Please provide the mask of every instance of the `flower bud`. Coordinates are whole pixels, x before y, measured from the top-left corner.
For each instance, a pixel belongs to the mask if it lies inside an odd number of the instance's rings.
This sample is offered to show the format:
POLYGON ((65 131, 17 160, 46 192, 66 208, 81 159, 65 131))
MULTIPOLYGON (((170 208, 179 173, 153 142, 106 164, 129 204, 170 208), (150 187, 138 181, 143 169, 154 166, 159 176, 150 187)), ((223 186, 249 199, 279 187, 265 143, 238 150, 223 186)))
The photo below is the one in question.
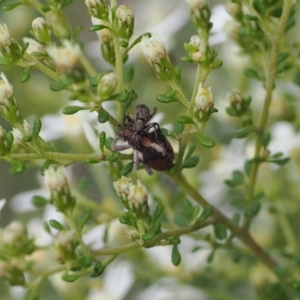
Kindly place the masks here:
POLYGON ((117 8, 116 13, 116 17, 118 21, 118 32, 119 36, 127 41, 130 39, 133 33, 134 27, 134 16, 133 12, 128 5, 122 5, 117 8))
POLYGON ((51 197, 51 201, 58 211, 66 212, 72 210, 75 204, 75 198, 71 194, 65 172, 64 167, 59 166, 55 165, 50 165, 48 169, 45 172, 45 181, 47 189, 50 191, 51 197))
MULTIPOLYGON (((97 32, 97 34, 100 42, 101 48, 102 56, 106 62, 112 65, 114 65, 115 61, 115 52, 114 48, 113 39, 110 30, 106 28, 103 29, 97 32)), ((102 25, 102 22, 98 19, 91 17, 93 25, 102 25)))
POLYGON ((228 95, 227 97, 230 103, 230 106, 234 113, 232 114, 236 116, 240 116, 242 115, 246 112, 248 104, 248 100, 244 98, 239 90, 235 89, 233 89, 228 95))
POLYGON ((5 120, 13 125, 18 124, 22 121, 22 117, 20 115, 19 109, 13 93, 13 88, 11 84, 8 81, 4 73, 0 73, 0 112, 5 120))
POLYGON ((196 117, 200 120, 198 121, 203 122, 207 121, 210 116, 213 112, 214 100, 211 90, 211 86, 207 89, 202 87, 202 83, 200 83, 198 89, 197 94, 195 100, 195 109, 196 117))
POLYGON ((29 45, 26 50, 26 51, 28 54, 39 53, 45 53, 45 49, 43 45, 36 41, 35 39, 29 38, 24 37, 23 40, 24 43, 28 43, 29 45))
POLYGON ((75 251, 79 243, 78 242, 76 238, 76 234, 72 231, 59 231, 54 242, 54 251, 56 259, 61 263, 63 263, 67 261, 72 261, 76 259, 76 253, 75 251))
POLYGON ((33 240, 28 238, 27 229, 23 224, 18 221, 13 221, 3 229, 0 229, 0 252, 12 256, 22 256, 31 253, 34 249, 33 240))
POLYGON ((114 73, 110 73, 105 75, 101 78, 101 79, 97 87, 97 91, 100 98, 100 100, 108 99, 114 92, 116 88, 118 81, 116 76, 114 73))
POLYGON ((141 184, 139 180, 138 180, 136 185, 131 185, 129 189, 128 200, 129 207, 131 211, 135 214, 138 219, 142 219, 146 217, 147 216, 149 212, 148 197, 146 188, 141 184))
POLYGON ((152 67, 154 71, 159 78, 164 81, 171 81, 174 77, 174 68, 166 52, 165 44, 159 37, 157 34, 152 34, 152 37, 144 36, 142 39, 141 44, 143 52, 148 61, 152 67))
POLYGON ((32 28, 31 33, 34 38, 39 42, 43 44, 50 44, 52 39, 51 40, 52 31, 52 27, 50 23, 44 18, 43 17, 39 17, 35 19, 34 19, 32 23, 32 28))
POLYGON ((25 284, 25 277, 23 272, 20 266, 25 268, 25 266, 22 266, 23 260, 21 261, 15 258, 14 258, 9 261, 4 261, 0 260, 0 278, 3 278, 8 281, 8 282, 10 286, 23 285, 25 284))
POLYGON ((193 61, 197 63, 202 62, 205 58, 205 51, 206 53, 205 45, 201 39, 198 35, 195 35, 190 38, 190 42, 184 44, 184 47, 187 52, 189 56, 192 60, 193 61))
POLYGON ((48 54, 52 59, 54 63, 58 70, 62 73, 71 73, 78 66, 81 53, 81 52, 80 48, 78 44, 74 44, 67 40, 63 40, 62 45, 62 47, 58 47, 53 45, 46 48, 46 50, 48 54))
POLYGON ((12 62, 18 61, 21 57, 21 49, 17 42, 12 35, 11 31, 10 31, 6 25, 7 24, 0 24, 0 51, 4 57, 11 61, 12 62))
POLYGON ((123 176, 115 182, 113 184, 116 191, 119 197, 121 198, 124 205, 126 209, 129 209, 128 200, 129 190, 132 185, 133 185, 132 182, 131 178, 128 178, 124 176, 123 176))
POLYGON ((91 16, 102 20, 106 20, 107 19, 109 14, 109 10, 108 6, 104 0, 85 0, 85 5, 86 5, 91 16))
POLYGON ((192 20, 197 27, 200 28, 207 29, 209 24, 210 20, 211 13, 209 8, 207 5, 206 0, 186 0, 187 4, 188 3, 191 16, 192 20))

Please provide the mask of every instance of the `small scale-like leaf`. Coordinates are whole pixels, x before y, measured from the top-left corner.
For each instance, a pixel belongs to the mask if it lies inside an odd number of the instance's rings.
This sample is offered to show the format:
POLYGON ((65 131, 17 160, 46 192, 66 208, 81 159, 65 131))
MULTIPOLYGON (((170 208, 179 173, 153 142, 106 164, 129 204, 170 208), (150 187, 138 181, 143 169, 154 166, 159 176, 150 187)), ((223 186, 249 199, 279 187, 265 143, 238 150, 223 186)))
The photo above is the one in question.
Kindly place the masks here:
POLYGON ((236 117, 237 116, 237 112, 231 107, 227 107, 226 110, 227 114, 233 117, 236 117))
POLYGON ((86 109, 86 107, 76 106, 68 106, 64 108, 63 109, 62 113, 67 115, 71 115, 77 113, 79 111, 86 109))
POLYGON ((100 132, 99 137, 99 146, 101 151, 103 152, 104 150, 105 143, 106 139, 106 135, 105 131, 101 131, 103 132, 100 132))
POLYGON ((80 273, 74 273, 70 274, 67 272, 66 272, 62 275, 62 279, 67 282, 73 282, 75 281, 83 275, 80 273))
POLYGON ((93 259, 89 256, 84 256, 80 257, 76 263, 76 265, 82 268, 86 268, 90 267, 93 261, 93 259))
POLYGON ((166 92, 168 93, 158 95, 156 99, 158 99, 156 100, 162 103, 166 103, 177 102, 178 100, 177 95, 176 97, 176 92, 175 90, 171 90, 171 91, 166 92))
POLYGON ((244 138, 252 131, 248 129, 241 129, 237 131, 236 131, 233 136, 233 137, 238 139, 243 138, 244 138))
POLYGON ((105 268, 103 265, 102 261, 97 261, 93 270, 93 273, 90 274, 91 277, 96 277, 100 276, 103 272, 105 268))
POLYGON ((48 199, 45 198, 41 196, 34 196, 31 201, 33 205, 37 208, 42 208, 46 206, 49 202, 48 199))
POLYGON ((127 85, 129 85, 133 79, 134 77, 134 70, 133 66, 128 66, 130 67, 125 68, 124 73, 124 83, 127 85))
POLYGON ((89 30, 90 32, 99 31, 105 28, 108 28, 109 30, 109 27, 105 25, 94 25, 90 27, 89 30))
POLYGON ((199 156, 197 155, 193 156, 192 156, 186 159, 183 163, 181 167, 182 169, 187 168, 192 168, 196 166, 199 162, 199 156))
POLYGON ((281 166, 287 163, 290 159, 291 158, 287 157, 285 158, 274 160, 271 161, 271 162, 281 166))
POLYGON ((133 162, 129 162, 129 163, 125 165, 121 171, 121 175, 124 176, 128 175, 130 172, 131 174, 131 172, 133 168, 133 162))
POLYGON ((127 48, 129 44, 127 44, 129 43, 123 40, 120 41, 120 46, 123 48, 127 48))
POLYGON ((256 11, 262 16, 264 16, 266 11, 266 8, 264 3, 260 0, 254 0, 253 2, 253 6, 256 11))
POLYGON ((215 146, 215 141, 206 136, 203 135, 199 133, 197 136, 201 144, 202 145, 207 148, 211 148, 215 146))
POLYGON ((108 121, 109 119, 109 115, 107 111, 102 108, 98 113, 98 122, 100 123, 104 123, 108 121))
POLYGON ((268 145, 271 139, 271 134, 269 132, 265 132, 263 136, 262 143, 263 147, 265 147, 265 149, 268 145))
POLYGON ((244 175, 241 171, 237 170, 236 170, 232 172, 233 176, 233 179, 236 185, 238 184, 242 184, 244 181, 244 175))
POLYGON ((186 116, 182 115, 184 116, 180 116, 177 118, 177 122, 183 124, 194 124, 194 122, 190 117, 186 116))
POLYGON ((277 59, 277 64, 281 63, 282 62, 288 58, 290 54, 287 52, 281 52, 283 53, 279 53, 277 59))
POLYGON ((7 11, 11 10, 20 5, 24 3, 20 2, 16 2, 14 3, 8 4, 1 6, 2 10, 7 11))
POLYGON ((66 86, 63 82, 59 81, 54 81, 56 82, 52 82, 49 87, 51 87, 49 88, 53 91, 60 91, 67 88, 67 84, 66 86))
POLYGON ((208 218, 213 214, 214 208, 212 205, 206 205, 199 218, 197 219, 197 223, 202 222, 206 220, 208 218))
POLYGON ((187 217, 181 214, 175 214, 174 219, 174 223, 181 227, 185 227, 189 225, 190 223, 190 221, 186 218, 187 217))
POLYGON ((245 216, 249 217, 247 218, 252 218, 257 215, 259 211, 261 206, 259 202, 257 201, 252 201, 246 208, 244 212, 245 216))
POLYGON ((214 224, 214 232, 217 239, 222 240, 226 238, 227 236, 227 231, 225 226, 221 223, 218 222, 214 224))
POLYGON ((244 17, 245 20, 252 21, 258 21, 258 17, 254 15, 245 14, 244 17))
POLYGON ((12 169, 12 171, 16 174, 20 174, 24 172, 25 168, 25 164, 23 162, 19 161, 12 161, 11 163, 12 169))
POLYGON ((109 162, 115 162, 117 161, 119 156, 120 156, 120 153, 118 152, 114 152, 108 156, 107 159, 109 162))
POLYGON ((113 138, 111 137, 107 138, 106 138, 105 142, 105 146, 107 149, 112 151, 111 147, 113 142, 113 138))
POLYGON ((179 251, 178 246, 179 245, 175 244, 172 249, 171 259, 172 263, 174 266, 178 266, 180 264, 181 260, 181 256, 179 251))
POLYGON ((255 70, 248 68, 246 68, 243 73, 244 73, 244 75, 248 77, 253 78, 259 79, 259 75, 255 70))
POLYGON ((29 80, 30 78, 30 68, 28 67, 26 68, 22 71, 20 81, 23 83, 29 80))
POLYGON ((49 224, 51 227, 60 231, 64 229, 64 226, 59 222, 53 219, 52 218, 49 222, 49 224))
POLYGON ((159 219, 161 215, 163 210, 163 206, 159 203, 160 204, 157 204, 155 211, 153 215, 152 221, 154 222, 158 220, 159 219))
POLYGON ((42 123, 40 119, 38 118, 36 118, 34 122, 32 131, 32 135, 34 138, 38 136, 40 132, 42 125, 42 123))

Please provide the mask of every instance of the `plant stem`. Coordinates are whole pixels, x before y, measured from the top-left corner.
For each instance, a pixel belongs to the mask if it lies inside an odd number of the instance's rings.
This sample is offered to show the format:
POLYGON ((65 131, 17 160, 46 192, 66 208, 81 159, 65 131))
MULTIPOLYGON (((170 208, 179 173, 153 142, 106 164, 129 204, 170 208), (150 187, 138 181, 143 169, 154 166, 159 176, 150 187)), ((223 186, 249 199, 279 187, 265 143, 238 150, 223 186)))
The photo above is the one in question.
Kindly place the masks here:
MULTIPOLYGON (((274 32, 274 37, 270 36, 271 45, 270 60, 268 70, 268 75, 266 83, 266 92, 263 109, 261 115, 256 138, 255 153, 254 157, 255 159, 252 165, 250 176, 249 190, 247 200, 247 202, 250 202, 254 196, 260 162, 259 160, 262 148, 263 137, 267 125, 270 107, 272 99, 272 95, 275 84, 277 62, 277 58, 279 53, 280 42, 289 16, 292 8, 292 0, 285 0, 284 2, 282 14, 278 24, 278 26, 274 32)), ((248 228, 250 224, 250 219, 245 216, 243 223, 244 228, 248 228)))

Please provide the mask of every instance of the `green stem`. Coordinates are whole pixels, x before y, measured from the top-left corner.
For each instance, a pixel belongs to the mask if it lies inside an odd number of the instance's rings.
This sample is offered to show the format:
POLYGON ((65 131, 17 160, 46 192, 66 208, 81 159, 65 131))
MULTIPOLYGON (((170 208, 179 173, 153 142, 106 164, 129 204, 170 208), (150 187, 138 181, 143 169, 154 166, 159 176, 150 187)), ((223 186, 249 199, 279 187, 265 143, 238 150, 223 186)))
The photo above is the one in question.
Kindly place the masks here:
MULTIPOLYGON (((277 264, 257 243, 253 239, 249 232, 245 229, 241 227, 236 226, 233 222, 214 206, 214 217, 215 221, 219 221, 225 226, 249 248, 257 257, 259 259, 273 271, 277 264)), ((172 177, 185 192, 189 195, 199 204, 203 207, 209 205, 206 199, 201 196, 196 189, 193 188, 189 183, 184 180, 182 176, 174 175, 172 177)))
MULTIPOLYGON (((250 175, 249 190, 247 200, 247 202, 250 202, 254 196, 260 162, 259 161, 262 149, 263 137, 267 124, 269 115, 269 111, 272 99, 272 95, 275 85, 276 71, 277 59, 279 51, 280 43, 286 24, 292 8, 292 0, 285 0, 284 2, 282 14, 278 24, 278 26, 274 32, 274 36, 270 36, 271 44, 270 61, 268 69, 268 77, 266 83, 266 92, 263 109, 261 115, 256 138, 255 151, 254 157, 258 159, 253 162, 250 175)), ((242 225, 246 228, 248 228, 250 224, 249 218, 245 217, 242 225)))

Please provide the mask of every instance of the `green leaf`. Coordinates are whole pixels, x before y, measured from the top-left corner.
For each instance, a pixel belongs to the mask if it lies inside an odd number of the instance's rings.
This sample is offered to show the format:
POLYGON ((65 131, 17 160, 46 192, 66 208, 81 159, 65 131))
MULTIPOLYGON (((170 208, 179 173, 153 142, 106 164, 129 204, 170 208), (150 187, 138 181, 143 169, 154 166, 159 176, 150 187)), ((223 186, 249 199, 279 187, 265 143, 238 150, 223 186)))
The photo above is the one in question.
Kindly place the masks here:
POLYGON ((198 132, 197 136, 202 146, 206 147, 207 148, 211 148, 215 146, 215 141, 206 136, 203 135, 199 133, 198 132))
POLYGON ((238 130, 234 133, 233 138, 237 138, 238 139, 247 137, 248 135, 252 130, 248 129, 240 129, 238 130))
POLYGON ((130 172, 131 174, 131 172, 133 168, 133 162, 130 162, 124 166, 121 171, 121 175, 124 176, 128 175, 130 172))
POLYGON ((47 199, 41 196, 34 196, 31 201, 33 205, 37 208, 43 208, 50 202, 47 199))
POLYGON ((189 225, 190 223, 190 221, 182 214, 175 214, 174 219, 174 223, 180 226, 181 227, 185 227, 189 225))
POLYGON ((33 137, 34 136, 28 135, 30 136, 24 136, 23 135, 22 140, 27 143, 31 141, 32 141, 33 137))
POLYGON ((100 276, 103 272, 105 268, 103 265, 104 264, 100 261, 97 261, 97 262, 92 273, 91 272, 90 277, 96 277, 100 276))
POLYGON ((185 198, 182 201, 181 206, 182 204, 182 215, 186 217, 187 219, 187 220, 191 221, 192 220, 193 212, 193 207, 189 200, 185 198))
POLYGON ((114 139, 111 137, 107 138, 106 137, 105 146, 107 149, 112 151, 111 146, 113 142, 114 139))
POLYGON ((252 165, 253 161, 252 163, 252 160, 247 160, 244 165, 244 169, 247 175, 250 176, 252 165))
POLYGON ((129 44, 127 44, 129 43, 123 40, 120 41, 120 46, 123 48, 127 48, 129 44))
POLYGON ((127 67, 126 67, 124 71, 124 83, 127 85, 129 85, 133 79, 134 77, 134 68, 131 66, 127 67))
POLYGON ((62 275, 62 279, 67 282, 73 282, 75 281, 83 275, 80 273, 74 273, 70 274, 67 272, 66 272, 62 275))
POLYGON ((244 75, 251 78, 255 78, 259 80, 260 79, 259 75, 255 70, 248 68, 246 68, 243 73, 244 73, 244 75))
POLYGON ((300 71, 296 71, 293 77, 293 82, 300 86, 300 71))
POLYGON ((222 240, 226 238, 227 236, 227 232, 226 227, 222 224, 218 222, 214 224, 214 232, 217 239, 222 240))
POLYGON ((244 17, 245 20, 252 21, 258 21, 258 17, 254 15, 245 14, 244 17))
POLYGON ((213 214, 214 208, 212 205, 206 205, 200 216, 197 220, 197 223, 203 222, 204 221, 208 218, 213 214))
POLYGON ((193 207, 192 216, 192 220, 196 220, 199 214, 200 210, 200 206, 195 206, 193 207))
POLYGON ((266 11, 266 8, 263 2, 259 0, 254 0, 253 2, 253 6, 256 11, 262 16, 264 16, 266 11))
POLYGON ((269 161, 271 162, 281 166, 287 163, 290 159, 291 158, 287 157, 285 158, 274 160, 269 161))
POLYGON ((88 108, 80 106, 79 106, 68 106, 64 108, 63 109, 62 113, 67 115, 71 115, 77 113, 77 112, 88 108))
POLYGON ((14 136, 12 132, 10 130, 9 133, 8 131, 6 135, 7 141, 7 150, 10 151, 13 144, 14 138, 14 136))
POLYGON ((286 52, 281 52, 283 53, 279 53, 277 57, 277 64, 279 64, 288 58, 290 54, 286 52))
POLYGON ((105 143, 106 139, 106 135, 105 131, 101 131, 103 132, 100 132, 99 137, 99 146, 102 153, 104 150, 105 143))
POLYGON ((92 257, 88 256, 84 256, 80 257, 76 263, 76 265, 82 268, 86 268, 90 267, 93 261, 92 257))
POLYGON ((226 110, 227 114, 233 117, 236 117, 237 116, 237 112, 231 107, 227 107, 226 110))
POLYGON ((13 173, 18 174, 20 174, 24 172, 25 168, 25 164, 23 162, 19 161, 12 161, 11 164, 13 173))
POLYGON ((17 2, 15 3, 3 5, 2 8, 1 6, 2 10, 7 11, 11 10, 20 5, 24 3, 21 2, 17 2))
POLYGON ((3 56, 1 57, 0 58, 0 66, 6 66, 14 64, 10 61, 10 60, 3 56))
POLYGON ((42 126, 42 123, 40 119, 38 118, 36 118, 34 122, 32 131, 32 135, 35 139, 39 134, 42 126))
POLYGON ((49 86, 52 91, 60 91, 67 88, 67 84, 66 86, 63 82, 59 81, 57 81, 50 83, 50 86, 49 86))
POLYGON ((111 162, 115 162, 117 161, 119 156, 120 156, 120 153, 118 152, 114 152, 107 157, 107 161, 111 162))
POLYGON ((160 203, 158 204, 157 205, 155 211, 152 218, 152 222, 153 222, 157 221, 160 217, 163 211, 163 207, 160 203))
POLYGON ((177 122, 183 124, 195 124, 194 122, 190 117, 186 116, 182 115, 184 116, 180 116, 177 118, 177 122))
POLYGON ((29 80, 30 78, 30 67, 25 68, 23 71, 22 70, 20 81, 23 83, 29 80))
POLYGON ((199 156, 197 155, 193 156, 192 156, 186 159, 185 160, 182 165, 181 167, 182 169, 187 168, 192 168, 196 166, 199 162, 199 156))
POLYGON ((136 39, 130 46, 130 50, 131 49, 137 44, 141 41, 144 36, 151 37, 151 33, 145 33, 143 34, 137 38, 136 39))
POLYGON ((176 91, 175 90, 171 90, 167 92, 168 93, 158 95, 156 98, 157 100, 158 101, 162 103, 166 103, 177 102, 178 100, 176 93, 176 91))
POLYGON ((52 218, 49 222, 49 224, 51 227, 60 231, 64 229, 64 226, 59 222, 53 219, 52 218))
POLYGON ((181 86, 181 69, 179 67, 175 67, 174 71, 175 77, 174 76, 175 82, 178 86, 181 86))
POLYGON ((271 139, 271 134, 269 132, 265 132, 263 136, 262 143, 263 147, 265 147, 265 149, 268 145, 271 139))
POLYGON ((98 122, 100 123, 104 123, 108 121, 109 119, 109 115, 107 111, 102 108, 101 108, 99 112, 98 113, 98 122))
POLYGON ((78 228, 81 232, 87 222, 91 219, 92 215, 91 211, 89 211, 85 213, 83 217, 82 217, 78 226, 78 228))
POLYGON ((172 249, 171 259, 172 263, 174 266, 178 266, 180 264, 181 260, 181 256, 179 251, 178 246, 179 245, 175 244, 172 249))
POLYGON ((244 183, 244 176, 242 172, 238 170, 234 170, 232 174, 233 174, 233 179, 236 185, 244 183))
POLYGON ((89 30, 91 32, 97 31, 101 30, 105 28, 110 29, 108 26, 104 25, 94 25, 90 27, 89 30))
POLYGON ((150 231, 142 235, 142 240, 144 241, 146 241, 150 240, 156 236, 155 232, 150 231))
POLYGON ((261 206, 259 202, 257 201, 252 201, 246 208, 244 212, 245 216, 249 218, 251 218, 255 217, 258 213, 260 209, 261 206))

